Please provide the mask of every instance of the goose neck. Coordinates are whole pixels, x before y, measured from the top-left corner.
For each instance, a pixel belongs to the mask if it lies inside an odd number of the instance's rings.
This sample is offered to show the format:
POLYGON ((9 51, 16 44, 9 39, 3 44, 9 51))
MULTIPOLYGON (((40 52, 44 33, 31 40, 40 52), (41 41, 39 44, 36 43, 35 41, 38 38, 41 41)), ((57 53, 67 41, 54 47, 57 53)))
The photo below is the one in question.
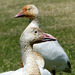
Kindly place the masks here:
POLYGON ((32 51, 32 46, 30 44, 26 44, 25 42, 24 46, 22 43, 21 48, 22 54, 25 53, 27 54, 28 53, 32 51))
POLYGON ((32 26, 33 23, 36 27, 39 27, 39 17, 35 17, 37 18, 31 18, 30 17, 29 22, 32 26))
POLYGON ((34 17, 36 18, 31 18, 29 19, 29 23, 33 22, 31 21, 37 21, 35 22, 39 23, 39 19, 41 18, 38 17, 34 17))
POLYGON ((21 50, 22 53, 23 65, 27 64, 26 63, 26 59, 28 55, 32 52, 32 46, 29 44, 25 42, 26 43, 22 42, 24 43, 20 42, 21 50))

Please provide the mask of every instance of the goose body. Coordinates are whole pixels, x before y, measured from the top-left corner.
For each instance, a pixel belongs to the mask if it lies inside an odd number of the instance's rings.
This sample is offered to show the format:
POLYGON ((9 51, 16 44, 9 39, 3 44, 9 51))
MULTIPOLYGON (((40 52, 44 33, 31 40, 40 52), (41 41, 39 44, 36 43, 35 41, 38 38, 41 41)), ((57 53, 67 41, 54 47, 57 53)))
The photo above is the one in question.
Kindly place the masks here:
POLYGON ((69 63, 69 61, 68 58, 62 47, 59 44, 57 44, 57 41, 45 42, 45 43, 36 44, 34 45, 34 51, 39 52, 43 57, 45 59, 45 68, 47 68, 50 71, 52 72, 52 70, 55 70, 57 72, 61 71, 61 70, 65 70, 65 68, 68 68, 69 71, 70 71, 70 67, 68 63, 69 63), (55 48, 54 47, 55 47, 55 48), (54 49, 53 48, 54 48, 54 49), (40 50, 41 50, 41 51, 40 50))
MULTIPOLYGON (((65 52, 64 50, 60 45, 57 40, 55 41, 51 41, 35 44, 33 46, 33 50, 41 54, 43 57, 45 61, 45 68, 46 68, 51 72, 56 71, 54 72, 63 71, 70 73, 71 73, 71 67, 68 57, 65 52)), ((37 8, 35 7, 37 6, 31 5, 26 5, 22 10, 20 13, 15 16, 16 18, 21 17, 25 17, 30 19, 31 20, 29 26, 28 24, 28 28, 31 27, 39 27, 39 12, 37 8), (37 12, 34 12, 35 11, 37 12)), ((53 35, 47 34, 51 36, 53 35)))

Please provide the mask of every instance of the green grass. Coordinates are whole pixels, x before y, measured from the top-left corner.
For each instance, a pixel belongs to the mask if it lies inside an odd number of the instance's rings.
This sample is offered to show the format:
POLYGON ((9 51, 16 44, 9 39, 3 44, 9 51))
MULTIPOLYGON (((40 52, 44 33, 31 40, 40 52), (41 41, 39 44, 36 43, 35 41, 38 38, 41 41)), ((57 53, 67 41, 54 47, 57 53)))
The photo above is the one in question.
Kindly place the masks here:
MULTIPOLYGON (((40 19, 40 28, 45 32, 51 34, 56 37, 61 45, 64 49, 68 56, 70 60, 72 68, 72 74, 68 74, 71 75, 75 75, 75 0, 5 0, 7 1, 3 0, 0 0, 0 72, 8 71, 11 70, 15 70, 21 67, 20 64, 20 60, 21 54, 19 40, 21 34, 25 28, 28 24, 28 19, 23 18, 15 19, 14 17, 17 13, 21 11, 21 9, 25 6, 23 5, 31 4, 35 4, 38 8, 39 9, 41 18, 40 19)), ((69 75, 66 73, 61 73, 64 75, 69 75)))

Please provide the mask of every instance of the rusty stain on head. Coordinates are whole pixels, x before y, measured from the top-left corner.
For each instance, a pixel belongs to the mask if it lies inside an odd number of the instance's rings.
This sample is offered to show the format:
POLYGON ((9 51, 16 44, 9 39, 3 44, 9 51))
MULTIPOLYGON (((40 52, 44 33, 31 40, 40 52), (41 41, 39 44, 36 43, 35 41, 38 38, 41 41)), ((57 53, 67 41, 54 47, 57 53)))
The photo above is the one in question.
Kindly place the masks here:
POLYGON ((24 7, 20 13, 19 13, 15 16, 16 18, 20 17, 33 18, 37 17, 39 14, 39 12, 35 5, 28 5, 24 6, 24 7))

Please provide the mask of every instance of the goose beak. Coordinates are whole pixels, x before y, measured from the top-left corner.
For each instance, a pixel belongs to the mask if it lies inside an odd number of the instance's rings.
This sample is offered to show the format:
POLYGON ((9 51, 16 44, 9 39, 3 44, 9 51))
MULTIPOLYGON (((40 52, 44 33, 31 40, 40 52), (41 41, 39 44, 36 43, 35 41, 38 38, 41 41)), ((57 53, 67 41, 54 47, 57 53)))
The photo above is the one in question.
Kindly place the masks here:
POLYGON ((21 17, 25 17, 23 9, 21 12, 16 15, 15 14, 15 18, 21 17))
POLYGON ((43 33, 43 36, 42 41, 46 42, 47 41, 56 41, 56 38, 52 36, 45 33, 43 33))

